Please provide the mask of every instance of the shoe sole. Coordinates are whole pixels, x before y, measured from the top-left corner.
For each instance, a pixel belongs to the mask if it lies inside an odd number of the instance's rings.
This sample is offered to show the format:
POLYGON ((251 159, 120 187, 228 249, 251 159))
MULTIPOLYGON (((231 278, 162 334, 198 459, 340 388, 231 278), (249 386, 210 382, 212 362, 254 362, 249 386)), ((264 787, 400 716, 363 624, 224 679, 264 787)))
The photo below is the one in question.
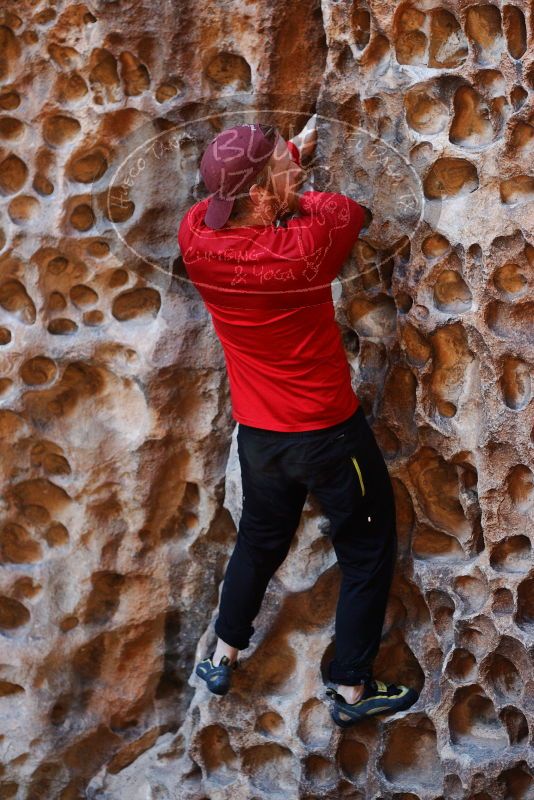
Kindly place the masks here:
POLYGON ((369 706, 356 709, 348 703, 343 703, 336 701, 331 712, 331 716, 334 722, 340 727, 347 728, 361 720, 379 714, 396 712, 407 709, 415 703, 419 696, 417 692, 410 688, 406 694, 396 700, 392 698, 377 699, 370 701, 369 706))

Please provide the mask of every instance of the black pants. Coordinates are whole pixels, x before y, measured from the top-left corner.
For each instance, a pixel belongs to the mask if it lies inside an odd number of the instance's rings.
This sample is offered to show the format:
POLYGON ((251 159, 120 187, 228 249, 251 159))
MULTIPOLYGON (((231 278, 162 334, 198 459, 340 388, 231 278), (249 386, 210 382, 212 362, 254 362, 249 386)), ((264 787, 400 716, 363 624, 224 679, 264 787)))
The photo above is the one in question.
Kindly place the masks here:
POLYGON ((328 677, 334 684, 355 685, 372 673, 372 666, 379 646, 387 601, 397 554, 397 539, 394 495, 387 466, 360 405, 352 416, 341 423, 323 429, 298 432, 276 432, 239 424, 237 437, 243 489, 243 505, 236 543, 225 572, 215 632, 226 643, 241 650, 247 648, 254 629, 252 622, 258 613, 269 581, 286 557, 299 522, 308 491, 313 493, 330 524, 329 533, 342 575, 335 622, 335 657, 328 665, 328 677))

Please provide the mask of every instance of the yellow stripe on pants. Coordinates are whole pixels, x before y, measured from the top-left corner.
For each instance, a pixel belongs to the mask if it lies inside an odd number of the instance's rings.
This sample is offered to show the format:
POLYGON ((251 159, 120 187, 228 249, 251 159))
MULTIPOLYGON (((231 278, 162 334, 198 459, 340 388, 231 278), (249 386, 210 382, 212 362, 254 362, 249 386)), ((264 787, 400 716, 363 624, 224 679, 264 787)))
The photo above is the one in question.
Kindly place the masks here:
POLYGON ((365 495, 365 489, 361 472, 359 465, 355 457, 351 455, 351 460, 352 460, 357 472, 361 488, 362 494, 363 495, 365 495))

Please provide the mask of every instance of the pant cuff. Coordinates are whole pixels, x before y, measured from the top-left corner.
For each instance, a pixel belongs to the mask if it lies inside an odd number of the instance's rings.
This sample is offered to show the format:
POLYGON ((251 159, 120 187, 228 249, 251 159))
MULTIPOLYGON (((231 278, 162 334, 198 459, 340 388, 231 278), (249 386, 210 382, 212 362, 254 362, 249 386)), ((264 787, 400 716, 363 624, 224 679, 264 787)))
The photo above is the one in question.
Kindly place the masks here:
POLYGON ((255 630, 253 626, 248 635, 227 629, 217 618, 214 625, 214 629, 217 636, 230 646, 242 650, 246 649, 250 643, 250 638, 255 630))
POLYGON ((328 677, 331 682, 344 685, 358 685, 367 679, 371 679, 372 675, 372 666, 368 665, 359 667, 343 667, 334 659, 329 664, 327 672, 328 677))

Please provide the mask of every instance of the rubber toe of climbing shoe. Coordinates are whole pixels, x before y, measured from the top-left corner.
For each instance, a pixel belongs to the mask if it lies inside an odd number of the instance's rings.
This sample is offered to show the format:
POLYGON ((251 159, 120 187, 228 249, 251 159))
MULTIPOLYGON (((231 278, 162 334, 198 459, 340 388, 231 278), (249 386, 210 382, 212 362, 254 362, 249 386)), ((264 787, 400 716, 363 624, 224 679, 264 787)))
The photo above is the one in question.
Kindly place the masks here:
POLYGON ((220 695, 226 694, 230 690, 233 672, 238 666, 238 661, 231 662, 227 656, 222 657, 219 665, 214 665, 213 660, 214 651, 210 655, 198 662, 195 669, 195 673, 205 681, 210 691, 215 694, 220 695))

